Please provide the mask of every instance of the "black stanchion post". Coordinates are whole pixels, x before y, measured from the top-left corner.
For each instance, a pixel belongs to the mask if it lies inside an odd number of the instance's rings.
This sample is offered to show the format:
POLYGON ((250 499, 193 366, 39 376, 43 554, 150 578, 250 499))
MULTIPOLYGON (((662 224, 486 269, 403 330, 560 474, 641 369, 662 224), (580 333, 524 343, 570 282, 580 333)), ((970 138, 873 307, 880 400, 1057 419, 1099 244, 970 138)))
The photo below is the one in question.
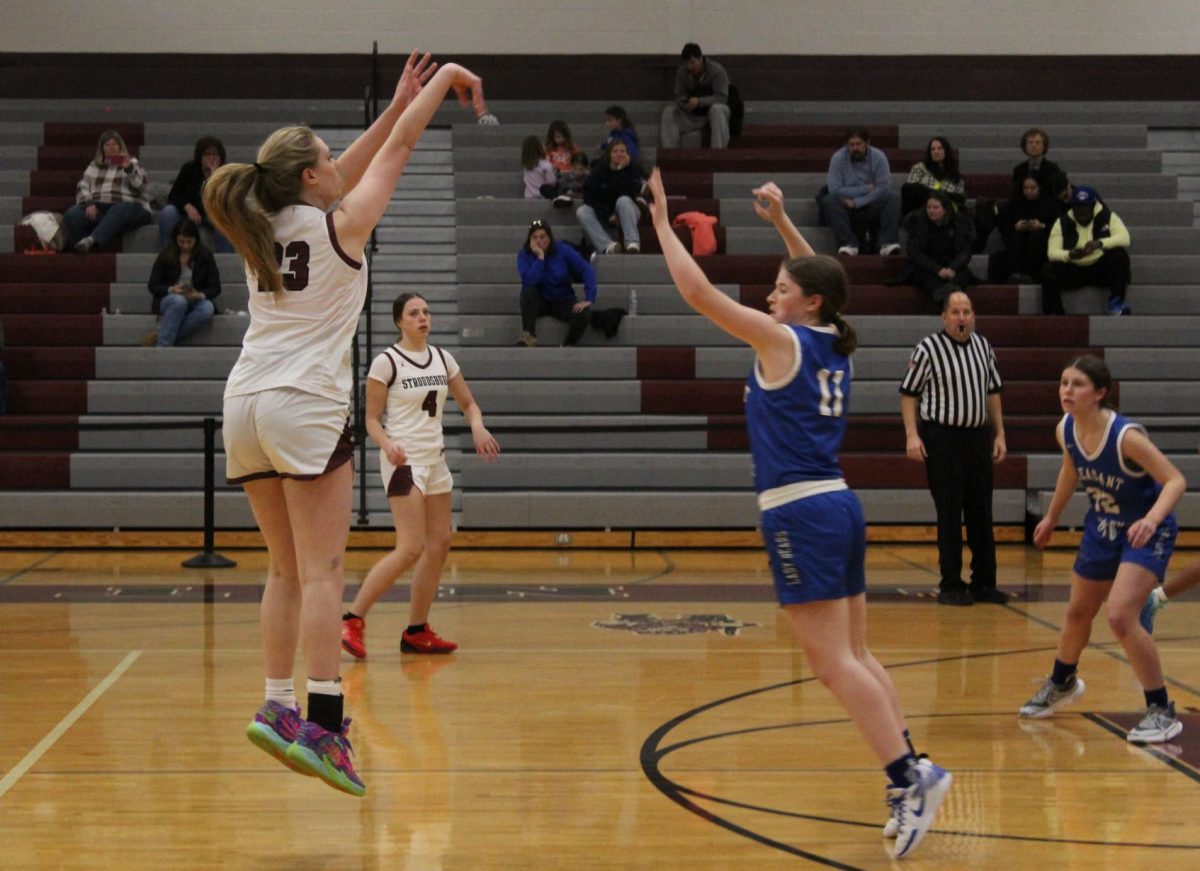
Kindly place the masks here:
POLYGON ((204 431, 204 548, 202 552, 181 563, 184 568, 227 568, 236 566, 236 562, 216 553, 214 549, 215 537, 215 442, 216 422, 214 418, 208 417, 203 420, 204 431))

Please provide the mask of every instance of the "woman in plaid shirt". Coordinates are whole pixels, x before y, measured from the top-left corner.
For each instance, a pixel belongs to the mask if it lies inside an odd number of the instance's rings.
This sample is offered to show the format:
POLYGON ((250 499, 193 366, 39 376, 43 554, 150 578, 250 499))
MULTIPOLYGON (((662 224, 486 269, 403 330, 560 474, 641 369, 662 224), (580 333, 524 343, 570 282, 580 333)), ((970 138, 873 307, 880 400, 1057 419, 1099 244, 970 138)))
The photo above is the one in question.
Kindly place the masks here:
POLYGON ((130 155, 120 134, 114 130, 107 130, 100 135, 95 159, 85 170, 77 186, 76 203, 64 215, 68 236, 68 243, 78 253, 85 254, 97 246, 104 246, 112 239, 150 222, 152 215, 147 195, 148 177, 136 158, 130 155))

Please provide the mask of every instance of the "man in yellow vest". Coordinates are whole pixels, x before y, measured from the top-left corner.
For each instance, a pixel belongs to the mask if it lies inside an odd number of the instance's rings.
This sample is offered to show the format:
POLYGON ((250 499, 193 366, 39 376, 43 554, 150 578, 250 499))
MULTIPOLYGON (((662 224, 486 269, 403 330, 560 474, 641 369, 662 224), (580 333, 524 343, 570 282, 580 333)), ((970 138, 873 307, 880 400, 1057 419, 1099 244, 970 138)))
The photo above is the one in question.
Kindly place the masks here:
POLYGON ((1102 287, 1109 291, 1108 313, 1112 315, 1129 315, 1131 310, 1125 301, 1126 291, 1131 280, 1131 269, 1128 251, 1130 235, 1122 220, 1100 200, 1094 189, 1080 186, 1073 189, 1070 196, 1069 209, 1053 226, 1048 243, 1048 263, 1042 275, 1042 308, 1044 314, 1064 314, 1061 291, 1090 286, 1102 287))

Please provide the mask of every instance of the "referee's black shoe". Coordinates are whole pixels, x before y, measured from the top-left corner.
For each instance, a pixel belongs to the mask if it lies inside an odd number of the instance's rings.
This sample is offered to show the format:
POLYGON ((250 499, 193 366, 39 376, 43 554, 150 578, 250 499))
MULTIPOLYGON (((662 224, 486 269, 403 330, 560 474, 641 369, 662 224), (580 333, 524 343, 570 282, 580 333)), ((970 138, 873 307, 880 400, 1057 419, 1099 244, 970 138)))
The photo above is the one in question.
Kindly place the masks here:
POLYGON ((989 587, 983 587, 977 590, 972 586, 970 592, 974 602, 979 603, 1005 604, 1009 602, 1010 596, 1006 593, 993 586, 989 587))
POLYGON ((938 593, 937 600, 939 604, 958 606, 969 606, 973 604, 975 600, 966 585, 961 584, 947 589, 940 589, 938 593))

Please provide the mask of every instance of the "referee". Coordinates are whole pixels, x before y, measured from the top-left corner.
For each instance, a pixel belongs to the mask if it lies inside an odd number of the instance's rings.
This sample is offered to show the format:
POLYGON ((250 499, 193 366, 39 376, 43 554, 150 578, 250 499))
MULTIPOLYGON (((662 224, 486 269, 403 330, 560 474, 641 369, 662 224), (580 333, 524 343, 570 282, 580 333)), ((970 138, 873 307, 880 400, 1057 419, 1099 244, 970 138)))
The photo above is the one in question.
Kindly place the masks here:
POLYGON ((922 340, 915 348, 900 388, 907 456, 914 461, 924 459, 930 491, 936 507, 940 578, 938 600, 941 604, 966 606, 976 602, 1006 603, 1009 596, 996 588, 996 560, 992 518, 993 464, 1004 460, 1006 449, 1000 395, 1002 384, 991 345, 974 331, 975 320, 971 299, 962 291, 951 293, 943 303, 943 330, 922 340), (962 527, 964 516, 971 559, 971 586, 962 582, 962 527))

